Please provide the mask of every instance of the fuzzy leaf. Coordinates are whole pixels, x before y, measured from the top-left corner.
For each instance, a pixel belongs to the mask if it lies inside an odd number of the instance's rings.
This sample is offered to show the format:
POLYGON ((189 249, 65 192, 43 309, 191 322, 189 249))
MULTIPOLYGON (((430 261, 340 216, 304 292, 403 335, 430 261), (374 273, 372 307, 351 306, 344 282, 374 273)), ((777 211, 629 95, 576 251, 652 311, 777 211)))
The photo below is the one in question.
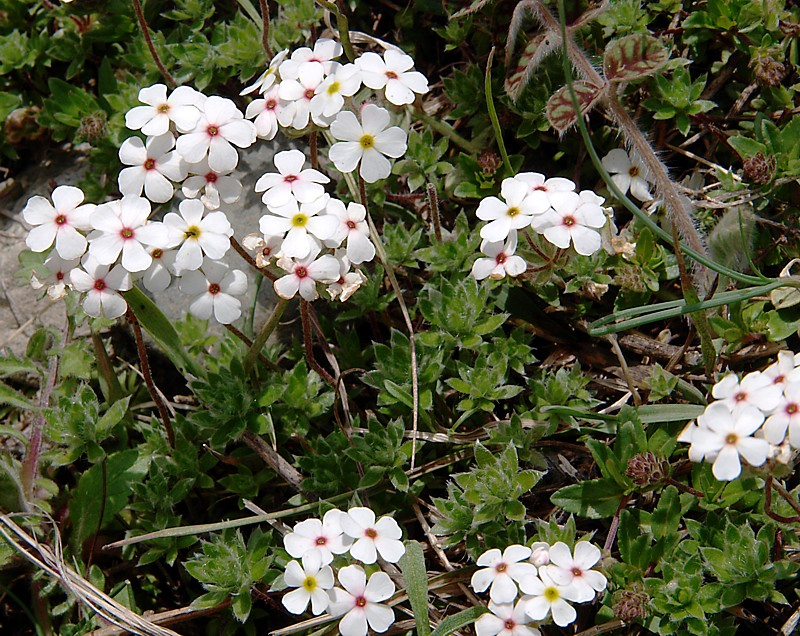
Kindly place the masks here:
MULTIPOLYGON (((513 101, 517 101, 525 87, 529 82, 534 72, 539 66, 544 58, 555 50, 560 40, 551 33, 547 32, 538 34, 531 38, 522 50, 518 61, 507 77, 505 83, 505 91, 513 101)), ((507 58, 507 66, 510 67, 510 60, 507 58)))
POLYGON ((460 10, 450 16, 450 19, 453 20, 472 14, 478 11, 491 2, 493 0, 473 0, 469 7, 460 10))
POLYGON ((409 540, 404 542, 406 550, 399 562, 406 585, 408 595, 415 618, 418 636, 428 636, 430 632, 430 625, 428 611, 428 583, 424 556, 421 544, 417 541, 409 540))
MULTIPOLYGON (((577 116, 571 98, 569 87, 565 86, 554 93, 549 99, 546 106, 546 116, 552 127, 561 134, 577 122, 577 116)), ((585 81, 580 81, 573 84, 574 89, 580 106, 581 115, 588 113, 602 94, 603 88, 585 81)))
POLYGON ((483 606, 474 606, 444 618, 435 630, 431 634, 431 636, 447 636, 471 624, 475 621, 484 613, 489 610, 483 606))
POLYGON ((562 488, 552 495, 551 502, 555 505, 562 507, 565 511, 574 513, 587 518, 597 519, 614 516, 623 497, 623 491, 616 483, 608 479, 602 478, 585 481, 562 488))
POLYGON ((666 47, 657 39, 646 34, 637 33, 612 41, 606 49, 604 57, 604 73, 607 81, 628 81, 653 74, 665 65, 669 57, 669 53, 666 47))

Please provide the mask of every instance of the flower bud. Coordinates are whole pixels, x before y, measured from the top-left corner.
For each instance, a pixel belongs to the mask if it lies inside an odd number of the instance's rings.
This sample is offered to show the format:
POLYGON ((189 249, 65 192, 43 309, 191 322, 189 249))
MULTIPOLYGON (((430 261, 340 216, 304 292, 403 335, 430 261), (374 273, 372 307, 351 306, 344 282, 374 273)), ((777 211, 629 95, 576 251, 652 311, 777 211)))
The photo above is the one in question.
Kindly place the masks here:
POLYGON ((619 619, 627 623, 631 623, 636 621, 645 619, 650 612, 650 597, 644 592, 627 589, 617 591, 614 595, 614 602, 612 608, 614 615, 619 619))
POLYGON ((626 474, 636 485, 643 486, 659 483, 665 476, 665 470, 662 461, 657 458, 652 452, 648 451, 647 452, 634 455, 628 462, 626 474))

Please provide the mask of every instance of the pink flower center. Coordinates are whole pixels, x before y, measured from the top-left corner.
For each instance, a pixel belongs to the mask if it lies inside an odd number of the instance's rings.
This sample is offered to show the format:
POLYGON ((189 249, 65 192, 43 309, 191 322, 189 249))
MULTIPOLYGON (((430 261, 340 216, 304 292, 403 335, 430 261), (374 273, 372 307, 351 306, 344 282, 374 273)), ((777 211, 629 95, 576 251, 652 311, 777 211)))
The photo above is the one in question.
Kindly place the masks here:
POLYGON ((155 159, 149 158, 144 162, 143 166, 145 170, 151 170, 155 169, 156 163, 155 159))
POLYGON ((213 172, 208 172, 204 177, 208 184, 209 183, 216 183, 218 179, 218 175, 217 174, 213 172))
POLYGON ((367 537, 374 540, 378 537, 378 535, 377 531, 373 528, 367 528, 364 533, 366 537, 367 537))
POLYGON ((504 623, 504 628, 508 630, 512 630, 516 627, 516 623, 511 619, 507 619, 504 623))
POLYGON ((779 384, 784 382, 785 378, 785 376, 783 375, 779 375, 775 377, 773 381, 774 384, 779 384))
POLYGON ((290 175, 286 175, 284 178, 284 182, 290 184, 298 180, 300 178, 296 175, 292 174, 290 175))
POLYGON ((388 79, 398 79, 398 75, 396 72, 392 71, 387 71, 386 70, 385 75, 388 79))
POLYGON ((207 134, 212 137, 218 135, 219 133, 219 129, 217 126, 213 125, 209 125, 207 128, 207 134))
POLYGON ((160 248, 155 248, 151 254, 152 259, 156 260, 160 259, 163 255, 163 250, 160 248))
POLYGON ((104 280, 103 279, 99 279, 95 281, 94 285, 94 289, 98 291, 103 291, 107 286, 104 280))
POLYGON ((350 229, 356 229, 356 227, 357 227, 355 222, 351 220, 349 220, 346 222, 346 226, 350 229))
POLYGON ((499 573, 505 572, 509 566, 505 563, 501 562, 495 566, 496 571, 499 573))
POLYGON ((502 252, 496 256, 496 261, 498 264, 502 264, 506 262, 507 258, 507 256, 502 252))
POLYGON ((133 230, 129 228, 123 228, 120 232, 120 236, 124 239, 129 239, 133 238, 134 234, 133 230))
POLYGON ((63 225, 67 223, 67 217, 63 214, 58 214, 55 219, 55 223, 58 225, 63 225))
POLYGON ((565 216, 562 221, 562 224, 568 227, 570 227, 576 224, 576 220, 571 216, 565 216))
POLYGON ((308 273, 307 268, 300 266, 301 267, 297 267, 295 271, 295 275, 299 278, 304 278, 308 276, 308 273))
POLYGON ((795 403, 789 403, 785 408, 785 412, 789 415, 793 415, 797 413, 798 411, 798 405, 795 403))
POLYGON ((265 102, 264 109, 267 110, 273 110, 276 108, 277 104, 276 100, 272 99, 270 99, 265 102))
POLYGON ((221 289, 218 283, 210 283, 208 289, 208 293, 212 295, 216 295, 216 294, 220 293, 221 289))
POLYGON ((316 539, 315 544, 321 546, 323 546, 327 544, 327 538, 323 536, 321 536, 316 539))
POLYGON ((316 90, 308 88, 310 89, 306 89, 303 95, 306 100, 310 100, 314 97, 315 93, 315 91, 316 90))
POLYGON ((744 392, 738 392, 734 397, 734 401, 738 402, 742 402, 746 400, 748 395, 744 392))
POLYGON ((581 577, 583 573, 581 569, 577 567, 573 567, 571 570, 571 574, 572 573, 574 577, 581 577))
POLYGON ((363 596, 357 596, 355 600, 355 606, 361 608, 365 607, 367 603, 367 599, 363 596))

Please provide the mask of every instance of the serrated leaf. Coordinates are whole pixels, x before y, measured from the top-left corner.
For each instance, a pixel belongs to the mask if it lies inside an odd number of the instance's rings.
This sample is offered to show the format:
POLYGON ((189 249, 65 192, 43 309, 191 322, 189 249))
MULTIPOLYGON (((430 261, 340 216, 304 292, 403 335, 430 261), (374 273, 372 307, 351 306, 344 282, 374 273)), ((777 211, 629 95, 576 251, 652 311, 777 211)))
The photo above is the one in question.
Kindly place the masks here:
MULTIPOLYGON (((577 122, 577 116, 572 101, 569 86, 564 86, 556 91, 548 100, 546 107, 546 116, 551 126, 561 134, 577 122)), ((579 104, 582 116, 588 113, 601 96, 604 88, 585 81, 573 82, 573 86, 579 104)))
POLYGON ((604 56, 604 73, 607 81, 627 81, 651 75, 664 66, 669 58, 669 52, 660 40, 644 33, 637 33, 612 41, 606 49, 604 56))
POLYGON ((428 583, 424 557, 422 546, 416 541, 408 540, 404 542, 406 550, 399 562, 406 585, 406 589, 416 623, 418 636, 427 636, 431 633, 428 609, 428 583))

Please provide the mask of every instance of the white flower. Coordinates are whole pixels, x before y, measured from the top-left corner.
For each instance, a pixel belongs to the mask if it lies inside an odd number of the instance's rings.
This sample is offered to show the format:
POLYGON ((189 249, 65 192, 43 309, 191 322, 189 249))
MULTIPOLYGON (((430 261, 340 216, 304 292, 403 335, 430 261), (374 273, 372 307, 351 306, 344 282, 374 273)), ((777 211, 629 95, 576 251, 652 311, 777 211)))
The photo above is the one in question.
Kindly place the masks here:
POLYGON ((268 67, 257 79, 254 83, 241 91, 239 95, 246 95, 258 90, 262 94, 266 92, 272 87, 279 77, 279 67, 289 53, 288 49, 284 49, 275 55, 270 62, 268 67))
POLYGON ((165 203, 173 197, 174 191, 172 181, 180 181, 186 177, 186 166, 181 157, 172 150, 176 140, 170 132, 156 137, 148 137, 145 145, 139 137, 131 137, 123 142, 119 151, 119 158, 122 163, 131 167, 123 169, 120 173, 118 181, 120 190, 123 196, 141 197, 143 188, 147 198, 156 203, 165 203))
POLYGON ((339 278, 327 287, 327 291, 333 301, 338 297, 341 302, 345 302, 348 298, 354 294, 367 279, 360 270, 350 271, 351 264, 345 252, 341 249, 337 249, 334 254, 335 257, 339 263, 339 278))
POLYGON ((256 128, 257 136, 267 140, 272 140, 277 134, 279 127, 279 117, 282 110, 286 105, 285 101, 280 99, 279 92, 279 86, 276 86, 263 95, 263 99, 257 99, 248 104, 244 115, 248 119, 254 119, 253 122, 256 128))
POLYGON ((577 615, 576 611, 567 601, 578 602, 579 596, 573 585, 560 585, 553 580, 543 567, 539 572, 539 576, 527 577, 521 581, 520 588, 525 594, 533 597, 526 599, 525 611, 533 620, 538 621, 544 620, 548 614, 552 614, 553 621, 560 627, 565 627, 574 621, 577 615))
POLYGON ((549 197, 552 208, 534 219, 532 223, 534 229, 559 248, 566 249, 572 243, 576 252, 587 256, 595 253, 601 248, 601 237, 597 229, 606 224, 606 218, 600 203, 604 200, 590 191, 584 191, 579 195, 573 192, 557 192, 549 197))
POLYGON ((728 374, 712 387, 712 396, 732 410, 747 405, 753 406, 765 413, 771 412, 779 403, 782 393, 782 387, 778 384, 774 383, 773 378, 759 371, 747 373, 741 381, 734 373, 728 374))
POLYGON ((273 284, 275 291, 280 297, 288 300, 292 298, 299 292, 302 298, 310 302, 318 297, 316 282, 328 284, 338 279, 339 264, 335 257, 327 254, 317 258, 321 249, 315 245, 305 258, 297 261, 284 257, 278 261, 278 265, 290 274, 277 279, 273 284))
POLYGON ((611 175, 612 180, 624 195, 630 189, 631 195, 638 200, 644 202, 654 199, 649 190, 649 186, 652 179, 647 169, 639 158, 634 155, 632 160, 624 149, 614 148, 601 160, 602 164, 611 175))
POLYGON ((391 172, 391 164, 386 157, 398 158, 407 151, 407 134, 399 127, 389 127, 390 116, 388 111, 373 104, 367 104, 361 111, 361 125, 351 111, 343 111, 338 114, 330 129, 335 138, 342 141, 335 143, 330 149, 329 156, 338 170, 343 173, 352 172, 360 164, 360 174, 366 182, 372 183, 389 176, 391 172))
POLYGON ((549 203, 536 198, 528 196, 529 188, 524 182, 511 178, 506 178, 501 185, 501 193, 502 199, 492 196, 484 198, 480 203, 476 213, 479 219, 491 222, 481 228, 480 235, 483 239, 492 242, 505 241, 512 230, 520 230, 530 225, 535 215, 540 215, 549 208, 549 203))
POLYGON ((557 192, 573 192, 576 188, 575 184, 571 180, 561 177, 546 178, 544 174, 533 172, 525 172, 515 175, 513 178, 526 184, 529 189, 528 196, 537 202, 542 211, 546 210, 550 205, 549 196, 557 192))
POLYGON ((315 90, 315 94, 310 103, 311 116, 318 125, 327 126, 330 122, 329 118, 334 117, 344 107, 344 97, 351 97, 361 88, 361 79, 360 72, 357 66, 353 64, 346 64, 337 69, 335 73, 327 77, 315 90))
POLYGON ((198 163, 207 156, 209 167, 216 172, 225 173, 234 169, 238 163, 238 153, 232 144, 242 148, 250 146, 256 139, 256 129, 253 123, 244 119, 242 114, 231 100, 217 96, 210 96, 205 102, 203 112, 192 132, 181 136, 177 141, 176 148, 179 154, 189 163, 198 163))
POLYGON ((549 554, 550 546, 547 542, 543 542, 534 542, 531 546, 531 555, 528 560, 535 566, 540 567, 550 563, 549 554))
POLYGON ((83 309, 89 316, 111 319, 117 318, 125 314, 127 309, 127 303, 118 292, 131 289, 132 283, 130 274, 123 267, 118 265, 109 271, 109 267, 101 264, 88 254, 83 260, 82 267, 73 269, 70 273, 70 278, 73 288, 78 291, 86 293, 83 303, 83 309))
POLYGON ((477 570, 472 576, 470 584, 476 592, 483 592, 491 585, 489 592, 491 600, 497 603, 510 603, 515 599, 518 593, 517 585, 525 576, 535 576, 537 571, 535 566, 528 562, 522 562, 530 557, 531 549, 525 546, 516 544, 507 547, 501 554, 500 550, 495 548, 486 551, 478 558, 477 563, 482 569, 477 570))
POLYGON ((121 264, 129 273, 144 271, 150 266, 152 259, 144 246, 167 247, 167 232, 162 224, 147 221, 151 211, 150 201, 140 197, 124 197, 98 206, 90 218, 94 230, 89 236, 89 252, 100 264, 109 265, 113 263, 122 255, 121 264))
POLYGON ((200 201, 209 209, 218 209, 222 202, 229 204, 240 200, 243 188, 241 182, 225 172, 217 172, 210 169, 207 159, 195 164, 186 164, 190 175, 182 184, 182 192, 186 198, 197 198, 200 194, 200 201))
POLYGON ((304 613, 310 601, 313 615, 318 615, 326 610, 330 602, 330 598, 326 590, 332 589, 334 582, 333 571, 328 564, 323 565, 319 555, 315 552, 309 552, 302 557, 302 566, 296 561, 291 561, 287 564, 284 576, 284 580, 287 586, 298 588, 282 596, 282 603, 288 611, 294 614, 304 613))
POLYGON ((196 270, 202 265, 204 255, 215 260, 221 259, 228 251, 233 230, 224 212, 212 212, 203 217, 206 208, 198 199, 186 199, 179 204, 179 214, 171 212, 164 216, 164 224, 170 234, 170 248, 180 245, 175 262, 176 273, 180 275, 186 270, 196 270))
POLYGON ((222 324, 229 324, 241 317, 241 302, 234 296, 242 296, 247 290, 247 277, 241 270, 231 270, 224 264, 205 258, 201 270, 187 271, 182 277, 180 283, 180 291, 196 297, 189 306, 190 313, 200 319, 207 320, 213 315, 216 321, 222 324))
POLYGON ((203 94, 188 86, 181 86, 172 91, 171 96, 167 98, 167 87, 161 83, 140 89, 138 96, 139 101, 148 105, 134 107, 127 112, 125 118, 126 126, 133 130, 141 130, 143 134, 150 136, 157 136, 162 135, 169 131, 171 121, 175 123, 179 132, 186 132, 193 129, 200 117, 200 111, 206 98, 203 94))
POLYGON ((712 472, 715 478, 721 481, 730 481, 737 478, 741 472, 740 454, 751 466, 760 466, 765 462, 770 452, 769 443, 766 439, 752 437, 753 433, 760 428, 764 420, 763 412, 750 405, 739 406, 733 413, 724 402, 714 402, 708 406, 703 414, 697 418, 698 425, 691 435, 691 447, 688 455, 692 461, 698 461, 698 457, 713 463, 712 472))
POLYGON ((330 196, 326 194, 316 200, 309 203, 303 203, 299 207, 293 199, 285 206, 272 209, 277 215, 263 215, 259 221, 259 227, 265 237, 286 235, 281 247, 282 255, 291 258, 305 258, 318 243, 331 237, 336 230, 337 222, 336 218, 323 212, 330 196))
POLYGON ((326 209, 327 213, 338 219, 339 224, 335 232, 325 244, 329 247, 338 247, 347 239, 347 258, 350 263, 357 264, 370 261, 374 258, 376 252, 375 247, 369 238, 370 232, 366 219, 366 208, 361 204, 351 201, 346 208, 343 202, 337 199, 330 199, 326 209))
POLYGON ((174 266, 177 255, 177 250, 167 250, 157 247, 151 247, 147 249, 152 259, 151 265, 142 275, 142 282, 145 288, 152 293, 164 291, 170 285, 174 271, 174 266))
POLYGON ((332 562, 335 554, 342 554, 348 551, 351 540, 344 535, 341 526, 341 518, 345 513, 335 508, 326 512, 321 520, 313 518, 302 521, 296 524, 290 533, 284 536, 284 545, 288 553, 295 558, 302 558, 311 553, 317 554, 322 564, 328 564, 332 562))
POLYGON ((365 53, 357 59, 356 63, 361 71, 364 84, 369 87, 375 89, 384 88, 386 99, 393 104, 400 106, 413 103, 416 93, 421 94, 428 92, 428 82, 424 75, 415 71, 410 71, 414 64, 413 58, 392 48, 385 51, 382 59, 378 54, 370 52, 365 53))
POLYGON ((67 287, 71 286, 70 273, 72 270, 79 266, 80 262, 78 258, 66 260, 60 257, 55 250, 48 255, 43 264, 44 269, 31 274, 31 286, 35 289, 41 289, 44 285, 48 285, 47 294, 52 300, 58 300, 64 297, 67 287))
POLYGON ((553 581, 562 586, 572 584, 580 597, 575 601, 580 602, 591 601, 597 592, 603 591, 607 585, 607 579, 603 574, 591 569, 599 560, 601 556, 601 550, 587 541, 579 541, 574 548, 574 557, 567 545, 562 542, 555 543, 549 550, 550 565, 542 566, 550 576, 553 581))
POLYGON ((249 234, 243 238, 242 244, 245 248, 254 252, 257 267, 262 268, 267 267, 273 257, 279 256, 279 251, 283 241, 283 236, 274 236, 266 237, 266 240, 261 236, 257 234, 249 234))
POLYGON ((255 192, 263 192, 262 201, 273 209, 285 205, 294 199, 299 203, 309 203, 324 195, 325 191, 323 185, 331 180, 325 175, 314 169, 303 169, 306 159, 304 154, 299 150, 294 149, 276 153, 274 157, 274 163, 279 173, 266 173, 259 178, 255 185, 255 192))
POLYGON ((517 231, 512 229, 506 241, 491 242, 484 239, 481 244, 481 250, 488 258, 478 258, 473 265, 471 273, 476 280, 482 280, 488 277, 495 279, 502 279, 507 274, 512 277, 518 276, 527 269, 527 264, 521 257, 514 255, 517 245, 517 231))
POLYGON ((800 448, 800 384, 796 381, 785 386, 783 397, 774 411, 767 419, 763 426, 764 439, 775 445, 783 444, 788 429, 790 445, 794 448, 800 448))
POLYGON ((44 252, 55 243, 55 249, 61 258, 68 260, 80 258, 86 252, 87 240, 79 230, 87 230, 91 228, 89 220, 95 209, 95 204, 80 205, 84 199, 84 194, 79 188, 71 186, 58 186, 51 195, 53 203, 40 196, 30 198, 22 212, 24 220, 35 227, 31 230, 26 238, 26 244, 33 252, 44 252))
POLYGON ((281 82, 278 94, 281 99, 287 102, 278 115, 280 125, 301 130, 308 126, 311 109, 311 101, 315 95, 317 87, 323 82, 324 72, 320 64, 307 64, 301 67, 299 77, 295 79, 285 79, 281 82))
POLYGON ((350 565, 341 569, 338 574, 339 581, 345 589, 334 588, 329 592, 331 601, 328 611, 333 616, 344 615, 339 624, 339 631, 342 636, 365 636, 369 628, 378 633, 384 633, 394 623, 394 611, 389 607, 379 603, 393 596, 395 589, 394 584, 385 572, 374 572, 367 581, 365 571, 359 565, 350 565))
POLYGON ((341 518, 342 529, 346 535, 352 538, 354 542, 350 548, 350 555, 366 564, 376 563, 378 553, 386 561, 396 564, 405 552, 405 547, 400 539, 402 535, 401 529, 395 520, 387 515, 376 521, 375 513, 371 509, 364 507, 355 507, 348 510, 347 515, 341 518))
POLYGON ((541 632, 534 627, 527 627, 531 620, 525 611, 526 599, 522 599, 515 604, 511 603, 495 603, 491 600, 488 606, 490 612, 480 616, 475 623, 475 629, 477 636, 541 636, 541 632))
POLYGON ((793 352, 789 351, 780 351, 776 361, 762 372, 773 381, 773 383, 779 385, 784 389, 788 384, 800 381, 800 369, 795 364, 795 356, 793 352))
POLYGON ((314 73, 317 67, 324 74, 330 73, 334 64, 333 60, 341 55, 343 49, 341 44, 333 40, 322 38, 315 42, 313 51, 307 47, 299 47, 292 52, 290 59, 283 61, 280 65, 279 73, 282 79, 296 79, 311 68, 314 73))

